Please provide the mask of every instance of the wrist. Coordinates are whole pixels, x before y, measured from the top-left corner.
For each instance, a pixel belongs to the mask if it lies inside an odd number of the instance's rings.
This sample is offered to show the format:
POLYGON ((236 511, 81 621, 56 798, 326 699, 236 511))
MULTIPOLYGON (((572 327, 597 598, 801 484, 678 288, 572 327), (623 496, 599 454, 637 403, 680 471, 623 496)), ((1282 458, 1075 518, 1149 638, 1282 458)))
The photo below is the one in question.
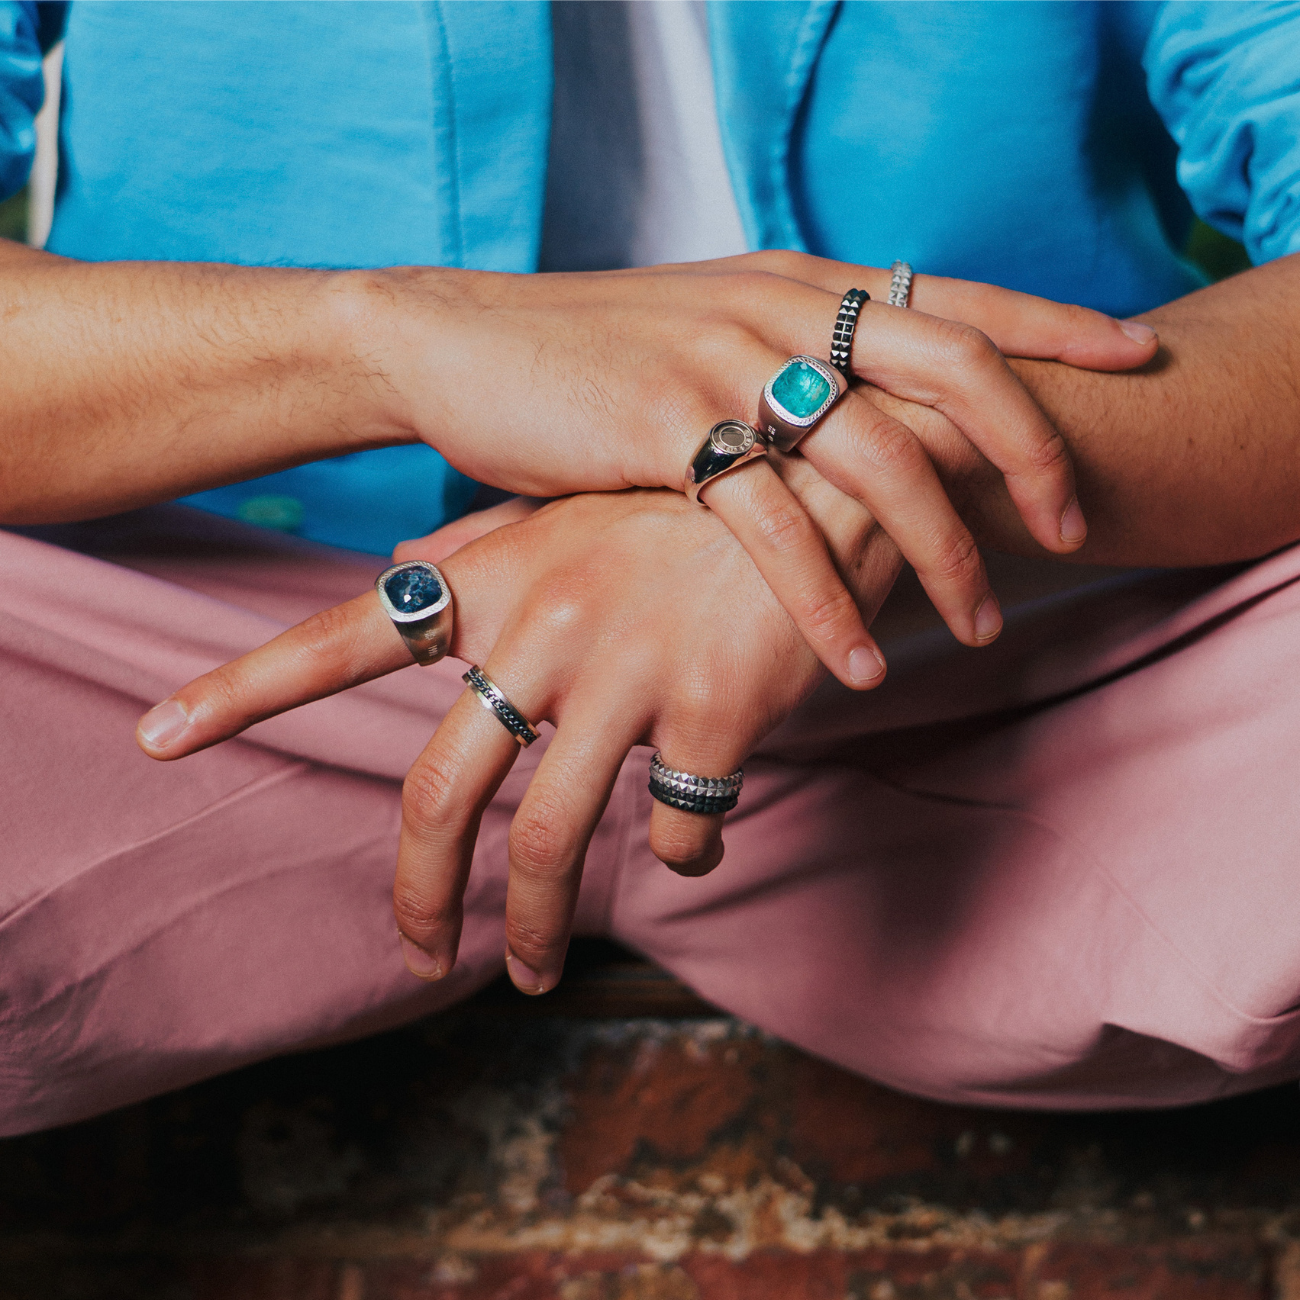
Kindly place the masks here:
POLYGON ((439 358, 449 353, 448 343, 469 278, 477 273, 439 268, 401 267, 333 272, 324 299, 326 318, 324 333, 332 357, 331 368, 345 379, 350 427, 360 445, 381 446, 423 441, 438 445, 437 413, 426 399, 431 385, 438 388, 439 358))

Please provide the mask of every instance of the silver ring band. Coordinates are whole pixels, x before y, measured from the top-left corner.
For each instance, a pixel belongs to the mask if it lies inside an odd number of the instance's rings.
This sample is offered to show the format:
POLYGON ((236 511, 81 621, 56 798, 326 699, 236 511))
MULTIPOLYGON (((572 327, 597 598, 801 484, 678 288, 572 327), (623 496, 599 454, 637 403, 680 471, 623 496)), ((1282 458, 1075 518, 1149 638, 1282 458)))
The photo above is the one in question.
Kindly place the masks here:
POLYGON ((869 293, 852 287, 844 294, 833 329, 830 357, 831 364, 845 376, 849 378, 853 337, 861 308, 869 299, 869 293))
POLYGON ((707 778, 669 768, 663 761, 661 753, 655 752, 649 770, 649 792, 658 801, 680 810, 703 815, 710 815, 728 812, 736 806, 744 779, 743 769, 738 769, 727 777, 707 778))
POLYGON ((913 272, 911 265, 904 261, 896 260, 891 265, 891 283, 887 301, 889 305, 907 308, 909 304, 913 272))
POLYGON ((810 356, 799 355, 790 358, 763 388, 759 403, 760 428, 769 445, 788 453, 829 411, 847 389, 847 382, 841 373, 828 364, 810 356))
POLYGON ((750 425, 738 420, 724 420, 713 427, 693 458, 686 472, 683 490, 692 501, 698 501, 700 492, 705 485, 714 479, 755 459, 766 455, 766 446, 750 425))
POLYGON ((433 564, 422 561, 408 561, 391 566, 377 577, 375 587, 382 606, 406 644, 416 663, 427 666, 436 663, 447 654, 453 626, 453 608, 451 591, 441 573, 433 564))
POLYGON ((478 666, 474 665, 463 676, 463 681, 474 691, 482 705, 496 717, 522 747, 527 747, 539 738, 539 734, 522 714, 513 706, 505 695, 478 666))

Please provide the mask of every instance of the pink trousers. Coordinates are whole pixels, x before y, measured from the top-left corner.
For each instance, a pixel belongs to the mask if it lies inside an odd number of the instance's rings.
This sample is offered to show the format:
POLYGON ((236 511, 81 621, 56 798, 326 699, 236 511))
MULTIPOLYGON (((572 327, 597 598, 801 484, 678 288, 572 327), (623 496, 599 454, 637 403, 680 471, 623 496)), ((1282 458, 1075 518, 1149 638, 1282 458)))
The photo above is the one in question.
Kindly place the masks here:
MULTIPOLYGON (((672 970, 715 1003, 816 1054, 902 1089, 961 1102, 1047 1107, 1157 1106, 1218 1096, 1300 1075, 1300 547, 1243 569, 1135 575, 1015 609, 996 648, 966 651, 940 631, 896 642, 887 685, 860 697, 829 683, 752 757, 722 866, 703 880, 674 876, 647 852, 646 750, 632 752, 589 853, 577 930, 613 936, 672 970)), ((402 775, 462 687, 458 663, 407 671, 259 726, 239 739, 174 765, 151 762, 133 744, 136 716, 174 688, 318 609, 365 590, 380 562, 300 545, 172 508, 60 533, 61 545, 0 531, 0 1133, 12 1134, 78 1119, 284 1050, 345 1039, 406 1021, 462 998, 502 970, 507 828, 543 745, 525 751, 484 820, 469 888, 460 964, 444 983, 426 986, 405 971, 389 906, 402 775)))

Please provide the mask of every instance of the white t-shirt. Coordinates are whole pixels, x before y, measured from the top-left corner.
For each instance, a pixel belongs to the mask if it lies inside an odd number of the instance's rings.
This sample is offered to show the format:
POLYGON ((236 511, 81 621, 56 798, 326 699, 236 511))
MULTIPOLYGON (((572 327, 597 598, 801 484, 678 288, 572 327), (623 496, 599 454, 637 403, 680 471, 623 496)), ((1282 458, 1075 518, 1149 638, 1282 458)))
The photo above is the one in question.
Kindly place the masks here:
POLYGON ((555 90, 541 261, 542 271, 610 269, 700 260, 744 252, 747 246, 724 159, 717 118, 704 0, 553 0, 555 90))

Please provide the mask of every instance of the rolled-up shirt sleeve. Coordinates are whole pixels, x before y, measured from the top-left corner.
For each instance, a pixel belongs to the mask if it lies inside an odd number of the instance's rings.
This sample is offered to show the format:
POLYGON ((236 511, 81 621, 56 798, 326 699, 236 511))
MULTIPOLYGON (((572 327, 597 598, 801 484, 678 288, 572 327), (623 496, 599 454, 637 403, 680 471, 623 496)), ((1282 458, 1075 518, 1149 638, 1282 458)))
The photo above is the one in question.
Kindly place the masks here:
POLYGON ((27 180, 35 149, 34 119, 43 101, 44 87, 38 29, 37 5, 26 0, 0 0, 0 200, 20 190, 27 180))
POLYGON ((1219 3, 1214 0, 1172 0, 1161 7, 1143 55, 1150 97, 1178 146, 1177 177, 1199 217, 1244 244, 1253 263, 1265 262, 1300 250, 1300 3, 1219 3))

